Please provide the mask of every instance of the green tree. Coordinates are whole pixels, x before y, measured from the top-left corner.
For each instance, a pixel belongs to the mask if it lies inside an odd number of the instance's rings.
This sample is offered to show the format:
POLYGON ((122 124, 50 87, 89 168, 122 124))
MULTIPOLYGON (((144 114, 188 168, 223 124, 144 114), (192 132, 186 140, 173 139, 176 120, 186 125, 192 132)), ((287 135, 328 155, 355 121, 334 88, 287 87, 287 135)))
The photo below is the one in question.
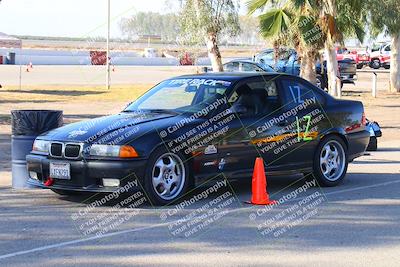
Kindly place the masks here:
POLYGON ((295 47, 301 57, 301 76, 313 82, 315 81, 315 76, 314 63, 320 49, 324 49, 327 63, 327 68, 329 91, 332 95, 340 95, 337 84, 338 70, 335 46, 336 42, 343 42, 344 36, 354 35, 362 40, 364 33, 362 27, 361 4, 361 0, 275 0, 252 0, 248 3, 249 13, 252 13, 260 9, 263 13, 259 16, 261 33, 265 38, 273 38, 275 44, 279 46, 281 43, 290 44, 295 47))
POLYGON ((313 9, 304 1, 299 1, 293 0, 287 1, 253 0, 248 3, 248 10, 250 15, 260 9, 262 14, 258 16, 260 25, 260 32, 263 37, 267 39, 271 39, 275 50, 276 59, 279 52, 279 48, 283 46, 290 46, 296 49, 300 58, 300 76, 315 84, 316 80, 315 62, 319 54, 319 50, 322 44, 321 39, 322 32, 320 28, 316 26, 318 18, 313 9))
POLYGON ((233 0, 184 0, 182 3, 182 9, 180 13, 180 19, 181 37, 189 44, 197 44, 205 41, 209 57, 214 71, 223 71, 221 54, 218 45, 218 40, 221 35, 224 34, 231 36, 236 36, 240 31, 238 12, 238 2, 233 0))
POLYGON ((392 92, 400 92, 400 5, 399 0, 367 0, 365 4, 368 6, 368 14, 367 19, 371 26, 372 32, 375 36, 382 32, 384 32, 391 37, 391 57, 390 80, 390 86, 389 90, 392 92))

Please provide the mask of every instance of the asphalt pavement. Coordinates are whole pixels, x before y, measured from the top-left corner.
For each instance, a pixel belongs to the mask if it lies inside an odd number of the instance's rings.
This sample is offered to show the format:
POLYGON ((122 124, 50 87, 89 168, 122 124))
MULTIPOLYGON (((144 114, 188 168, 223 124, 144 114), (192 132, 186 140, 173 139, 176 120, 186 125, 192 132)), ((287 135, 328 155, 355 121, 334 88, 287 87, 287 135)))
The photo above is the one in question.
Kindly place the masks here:
POLYGON ((274 206, 255 206, 244 203, 250 199, 250 177, 244 177, 242 181, 231 182, 221 179, 217 182, 206 183, 176 204, 166 207, 153 207, 144 194, 112 196, 108 195, 60 196, 48 190, 14 190, 7 187, 0 187, 0 266, 157 266, 301 266, 399 266, 400 238, 400 141, 380 144, 380 151, 370 153, 350 164, 347 177, 340 186, 331 188, 320 188, 312 176, 268 177, 268 189, 271 198, 279 202, 274 206))

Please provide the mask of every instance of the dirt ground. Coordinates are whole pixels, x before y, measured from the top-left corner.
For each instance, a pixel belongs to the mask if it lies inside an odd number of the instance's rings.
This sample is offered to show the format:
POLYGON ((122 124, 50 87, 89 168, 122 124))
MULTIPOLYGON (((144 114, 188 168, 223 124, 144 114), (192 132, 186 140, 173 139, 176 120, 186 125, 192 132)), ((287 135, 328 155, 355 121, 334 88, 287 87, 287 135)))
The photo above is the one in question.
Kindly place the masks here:
MULTIPOLYGON (((36 85, 32 86, 24 85, 20 91, 15 85, 4 86, 0 90, 0 186, 9 186, 11 182, 11 143, 10 111, 14 109, 60 109, 64 111, 64 119, 65 123, 93 118, 98 116, 116 113, 123 109, 126 105, 151 87, 152 83, 147 82, 150 77, 142 77, 142 79, 132 79, 132 83, 113 87, 109 90, 105 90, 103 86, 55 85, 36 85)), ((371 73, 360 73, 356 85, 345 85, 343 89, 343 99, 361 100, 364 104, 367 118, 379 122, 383 132, 382 142, 398 140, 400 131, 400 94, 386 92, 388 85, 388 75, 378 75, 378 98, 373 98, 370 93, 371 83, 371 73)), ((140 69, 135 69, 131 76, 140 77, 140 69)), ((170 73, 170 76, 177 75, 179 71, 170 73)), ((154 77, 154 84, 158 82, 158 78, 154 77)))

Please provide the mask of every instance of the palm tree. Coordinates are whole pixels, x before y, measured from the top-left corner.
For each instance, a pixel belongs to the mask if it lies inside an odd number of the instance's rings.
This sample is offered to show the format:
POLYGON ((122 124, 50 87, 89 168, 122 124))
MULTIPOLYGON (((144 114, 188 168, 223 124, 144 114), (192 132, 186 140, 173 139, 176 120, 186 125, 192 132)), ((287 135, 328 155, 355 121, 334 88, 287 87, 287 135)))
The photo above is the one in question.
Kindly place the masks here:
POLYGON ((356 36, 360 42, 362 42, 365 34, 364 27, 363 11, 364 5, 361 0, 317 0, 314 7, 318 7, 320 15, 319 25, 324 33, 324 50, 327 63, 328 89, 331 95, 341 97, 341 87, 339 87, 337 82, 338 72, 338 68, 335 45, 337 43, 343 43, 345 36, 356 36))
POLYGON ((344 36, 354 35, 362 41, 364 35, 361 12, 362 5, 361 0, 280 0, 274 1, 270 0, 251 0, 248 4, 249 13, 251 14, 257 10, 265 10, 269 8, 266 12, 259 16, 261 33, 264 37, 281 40, 287 38, 292 42, 302 58, 301 67, 301 76, 306 79, 314 81, 311 73, 316 73, 311 71, 316 57, 320 49, 324 49, 327 63, 327 68, 329 91, 334 96, 340 95, 337 84, 338 70, 335 46, 336 42, 343 42, 344 36))
POLYGON ((258 10, 263 10, 267 7, 271 7, 259 16, 260 32, 263 37, 267 39, 272 39, 276 56, 280 46, 291 46, 296 49, 300 57, 300 76, 314 83, 316 82, 315 61, 318 55, 319 44, 315 45, 310 44, 310 40, 315 39, 314 36, 320 33, 318 29, 310 34, 310 30, 315 23, 317 18, 309 11, 311 11, 309 7, 305 5, 297 5, 296 1, 280 1, 269 4, 269 0, 253 0, 248 3, 248 8, 249 14, 251 14, 258 10))

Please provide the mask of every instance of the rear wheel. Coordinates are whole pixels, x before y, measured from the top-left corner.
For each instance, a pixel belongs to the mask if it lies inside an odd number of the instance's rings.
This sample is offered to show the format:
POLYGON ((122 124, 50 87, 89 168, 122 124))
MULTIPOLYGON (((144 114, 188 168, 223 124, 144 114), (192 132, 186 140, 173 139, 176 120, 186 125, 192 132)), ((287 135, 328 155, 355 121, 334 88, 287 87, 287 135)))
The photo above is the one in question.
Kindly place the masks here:
POLYGON ((357 64, 357 69, 362 69, 364 65, 362 64, 357 64))
POLYGON ((316 86, 321 89, 325 91, 327 91, 327 85, 326 81, 322 75, 317 75, 316 78, 316 86))
POLYGON ((335 186, 339 184, 344 178, 346 174, 347 170, 348 162, 347 149, 345 143, 338 137, 333 135, 329 136, 320 143, 315 154, 313 168, 315 177, 316 177, 320 185, 325 186, 335 186))
POLYGON ((316 86, 321 89, 323 89, 322 84, 323 84, 322 81, 322 77, 319 75, 317 75, 316 80, 316 86))
POLYGON ((159 148, 151 155, 146 169, 145 188, 152 203, 161 205, 165 205, 170 203, 181 197, 187 190, 190 183, 190 179, 189 164, 180 153, 173 153, 168 151, 164 148, 159 148))
POLYGON ((370 64, 370 67, 374 69, 379 69, 381 66, 380 60, 378 59, 373 59, 370 64))
POLYGON ((390 69, 390 65, 384 65, 383 67, 386 69, 390 69))

